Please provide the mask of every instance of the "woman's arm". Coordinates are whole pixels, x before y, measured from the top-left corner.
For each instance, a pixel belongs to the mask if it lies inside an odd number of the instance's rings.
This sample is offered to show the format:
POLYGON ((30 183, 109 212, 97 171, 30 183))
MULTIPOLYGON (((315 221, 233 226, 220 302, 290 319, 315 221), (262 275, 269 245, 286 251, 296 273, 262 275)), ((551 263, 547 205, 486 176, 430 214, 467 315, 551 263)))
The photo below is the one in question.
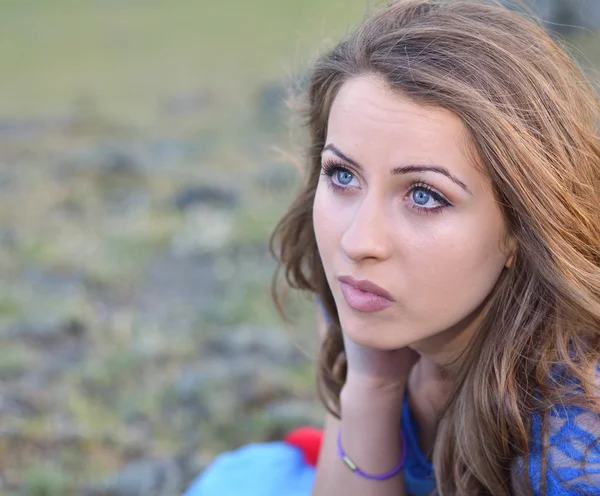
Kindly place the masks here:
MULTIPOLYGON (((405 496, 403 472, 385 481, 372 481, 359 476, 352 472, 338 456, 336 441, 340 424, 342 428, 342 445, 346 454, 351 458, 362 471, 372 474, 383 474, 393 469, 398 463, 402 455, 400 441, 400 423, 405 384, 399 383, 389 387, 375 388, 359 378, 349 377, 342 391, 341 400, 342 418, 341 422, 331 415, 327 415, 323 441, 320 452, 316 478, 313 490, 313 496, 327 496, 337 494, 347 496, 362 495, 379 496, 405 496)), ((326 331, 326 323, 320 311, 318 311, 319 332, 322 338, 326 331)))
POLYGON ((380 496, 405 496, 403 472, 385 481, 372 481, 359 476, 352 472, 338 456, 336 442, 338 427, 342 427, 342 445, 346 453, 362 471, 372 474, 381 474, 392 470, 398 463, 402 455, 400 445, 400 421, 403 391, 384 391, 375 394, 358 389, 348 389, 346 385, 342 395, 342 422, 329 415, 326 421, 325 433, 318 464, 313 496, 340 494, 347 496, 361 495, 380 496))

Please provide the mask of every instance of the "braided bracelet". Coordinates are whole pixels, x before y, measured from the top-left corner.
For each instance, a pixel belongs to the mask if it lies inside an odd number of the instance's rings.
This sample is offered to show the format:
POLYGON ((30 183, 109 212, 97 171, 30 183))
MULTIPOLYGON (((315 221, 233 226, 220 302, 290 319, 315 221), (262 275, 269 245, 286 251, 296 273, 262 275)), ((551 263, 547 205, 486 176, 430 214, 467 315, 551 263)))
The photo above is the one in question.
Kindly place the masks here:
POLYGON ((389 472, 379 475, 368 474, 359 469, 353 461, 345 454, 341 444, 341 426, 338 431, 337 440, 338 455, 341 459, 348 467, 352 472, 364 478, 371 480, 386 480, 391 478, 396 475, 402 470, 406 456, 406 444, 403 436, 400 436, 401 442, 401 451, 402 451, 400 460, 397 466, 389 472))

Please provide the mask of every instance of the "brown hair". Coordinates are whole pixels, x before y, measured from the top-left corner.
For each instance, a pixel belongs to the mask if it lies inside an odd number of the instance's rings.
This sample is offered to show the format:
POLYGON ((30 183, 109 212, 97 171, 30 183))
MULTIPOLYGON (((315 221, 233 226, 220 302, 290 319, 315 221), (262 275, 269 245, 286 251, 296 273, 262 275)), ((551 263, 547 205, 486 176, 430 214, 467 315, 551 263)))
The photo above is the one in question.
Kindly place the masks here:
POLYGON ((468 350, 439 425, 434 452, 437 491, 443 496, 492 494, 498 496, 513 494, 518 486, 510 471, 518 459, 524 456, 523 487, 530 488, 527 458, 532 414, 536 408, 543 413, 544 456, 548 451, 548 413, 553 404, 569 401, 600 412, 598 393, 594 390, 595 370, 600 354, 600 150, 597 133, 600 105, 592 86, 562 48, 546 34, 539 22, 502 7, 467 1, 398 0, 367 18, 359 28, 316 62, 308 90, 309 166, 306 183, 274 232, 270 244, 291 287, 314 292, 320 297, 331 321, 320 351, 319 390, 328 409, 339 417, 339 393, 345 379, 342 336, 336 306, 326 280, 313 231, 312 211, 331 104, 343 83, 363 73, 378 75, 393 89, 419 104, 442 107, 459 116, 469 131, 475 155, 490 178, 509 231, 518 241, 518 252, 511 269, 503 272, 495 287, 485 319, 468 350))

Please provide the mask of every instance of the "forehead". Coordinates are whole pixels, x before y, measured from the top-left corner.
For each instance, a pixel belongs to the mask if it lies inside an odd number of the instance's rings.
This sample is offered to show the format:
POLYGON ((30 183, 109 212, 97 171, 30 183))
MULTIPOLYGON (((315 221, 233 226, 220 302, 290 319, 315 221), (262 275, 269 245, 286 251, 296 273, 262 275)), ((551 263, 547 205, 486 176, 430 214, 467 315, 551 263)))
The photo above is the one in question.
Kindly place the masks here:
POLYGON ((388 87, 384 81, 372 76, 362 76, 347 81, 340 89, 332 105, 328 123, 327 142, 334 143, 360 163, 369 163, 370 159, 376 157, 378 163, 385 162, 385 165, 400 165, 407 161, 429 162, 459 169, 473 169, 469 145, 469 135, 461 119, 451 112, 439 107, 429 107, 415 103, 388 87))

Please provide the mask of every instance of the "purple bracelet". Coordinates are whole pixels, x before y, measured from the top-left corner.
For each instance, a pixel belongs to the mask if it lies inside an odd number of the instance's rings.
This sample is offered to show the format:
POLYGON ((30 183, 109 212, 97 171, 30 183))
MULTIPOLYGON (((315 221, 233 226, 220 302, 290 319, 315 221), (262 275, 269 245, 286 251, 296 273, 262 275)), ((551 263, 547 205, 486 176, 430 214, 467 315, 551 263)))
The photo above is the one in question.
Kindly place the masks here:
POLYGON ((379 475, 374 475, 368 474, 359 469, 353 461, 345 454, 341 444, 341 426, 338 431, 337 440, 338 455, 349 468, 354 473, 364 478, 371 480, 386 480, 398 474, 402 470, 406 456, 406 445, 403 435, 400 436, 401 444, 401 449, 402 451, 400 460, 397 466, 389 472, 379 475))

